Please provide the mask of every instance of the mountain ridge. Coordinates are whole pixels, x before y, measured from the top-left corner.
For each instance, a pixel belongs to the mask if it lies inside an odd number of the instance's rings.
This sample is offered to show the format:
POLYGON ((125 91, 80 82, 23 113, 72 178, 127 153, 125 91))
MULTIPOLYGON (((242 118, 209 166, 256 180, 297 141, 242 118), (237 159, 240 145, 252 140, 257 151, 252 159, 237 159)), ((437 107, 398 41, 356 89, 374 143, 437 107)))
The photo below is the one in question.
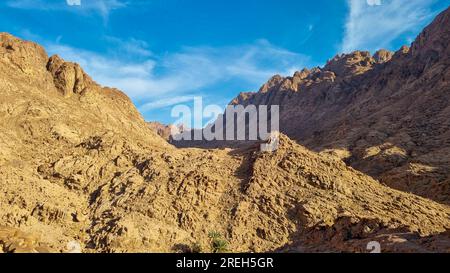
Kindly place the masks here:
MULTIPOLYGON (((448 9, 439 14, 436 18, 412 43, 411 48, 404 46, 395 52, 380 50, 371 55, 368 51, 355 51, 351 53, 337 55, 328 61, 323 68, 304 69, 289 77, 274 76, 256 92, 241 93, 229 103, 232 105, 280 105, 280 131, 314 151, 332 154, 344 160, 351 166, 371 176, 392 187, 424 196, 449 205, 450 199, 450 157, 448 156, 450 129, 448 121, 450 117, 449 99, 450 93, 449 48, 450 10, 448 9)), ((174 145, 181 147, 188 147, 192 145, 200 147, 234 147, 237 143, 216 141, 205 143, 179 142, 174 145)))

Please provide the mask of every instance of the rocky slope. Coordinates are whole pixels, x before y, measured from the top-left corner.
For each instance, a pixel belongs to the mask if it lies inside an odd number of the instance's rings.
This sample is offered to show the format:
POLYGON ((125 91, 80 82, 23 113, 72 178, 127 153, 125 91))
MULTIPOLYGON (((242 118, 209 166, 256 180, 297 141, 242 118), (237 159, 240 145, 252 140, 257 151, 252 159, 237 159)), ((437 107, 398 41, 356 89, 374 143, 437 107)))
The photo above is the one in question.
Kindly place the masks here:
POLYGON ((281 135, 279 150, 269 153, 260 152, 257 146, 235 149, 177 149, 151 130, 127 97, 120 91, 99 86, 76 64, 67 62, 56 56, 48 57, 42 47, 2 33, 0 40, 0 252, 145 252, 214 251, 210 232, 220 233, 227 242, 228 251, 262 251, 301 252, 334 251, 366 252, 367 242, 380 241, 382 251, 421 252, 449 251, 450 206, 384 186, 369 176, 348 166, 340 159, 327 153, 316 153, 281 135))
POLYGON ((344 160, 351 166, 377 179, 391 187, 423 196, 446 204, 450 204, 450 19, 450 8, 442 13, 419 35, 410 48, 403 47, 395 53, 381 50, 372 55, 368 52, 356 52, 336 56, 322 68, 307 69, 297 72, 291 77, 274 76, 256 93, 242 93, 231 104, 280 105, 280 125, 281 131, 301 144, 318 152, 332 154, 344 160))

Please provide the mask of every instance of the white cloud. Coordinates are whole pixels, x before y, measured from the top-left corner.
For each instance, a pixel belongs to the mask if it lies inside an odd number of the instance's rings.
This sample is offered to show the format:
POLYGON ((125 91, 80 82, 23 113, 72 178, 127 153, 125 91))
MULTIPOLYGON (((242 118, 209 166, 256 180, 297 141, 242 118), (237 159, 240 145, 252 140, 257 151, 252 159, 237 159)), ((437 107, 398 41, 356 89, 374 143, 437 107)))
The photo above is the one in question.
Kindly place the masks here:
POLYGON ((381 5, 381 0, 366 0, 366 1, 369 6, 380 5, 381 5))
POLYGON ((136 56, 149 57, 153 54, 149 48, 149 46, 147 42, 133 38, 130 38, 126 40, 111 36, 106 36, 105 41, 115 46, 115 51, 123 51, 117 53, 124 53, 134 55, 136 56))
POLYGON ((71 6, 76 6, 74 5, 79 6, 81 5, 81 0, 66 0, 66 3, 71 6))
POLYGON ((83 7, 89 10, 90 9, 99 12, 104 19, 107 20, 111 11, 114 10, 126 7, 125 3, 118 0, 94 0, 86 3, 83 3, 83 7))
POLYGON ((423 26, 434 14, 431 12, 430 7, 436 0, 404 1, 406 0, 347 0, 350 9, 345 28, 345 35, 342 44, 342 51, 347 52, 355 50, 366 50, 373 51, 382 48, 388 48, 392 42, 401 35, 410 32, 418 32, 423 26))
POLYGON ((188 95, 186 96, 178 96, 159 100, 153 101, 146 103, 139 107, 140 112, 145 112, 170 106, 194 100, 194 96, 190 96, 188 95))
MULTIPOLYGON (((137 54, 140 58, 125 59, 110 51, 101 54, 56 43, 44 43, 49 53, 59 55, 68 61, 78 62, 94 80, 103 85, 119 88, 129 95, 140 106, 140 110, 144 112, 191 100, 193 96, 201 95, 215 86, 224 86, 228 83, 235 81, 244 82, 246 86, 259 86, 268 79, 275 74, 286 74, 304 67, 309 61, 308 57, 275 46, 263 39, 247 45, 220 47, 186 47, 177 52, 158 55, 150 52, 144 43, 134 39, 119 42, 114 39, 112 44, 117 51, 128 50, 137 54), (132 44, 144 46, 146 51, 131 49, 127 41, 132 41, 132 44)), ((236 93, 248 90, 229 90, 236 93)), ((223 99, 223 94, 216 94, 223 99)))

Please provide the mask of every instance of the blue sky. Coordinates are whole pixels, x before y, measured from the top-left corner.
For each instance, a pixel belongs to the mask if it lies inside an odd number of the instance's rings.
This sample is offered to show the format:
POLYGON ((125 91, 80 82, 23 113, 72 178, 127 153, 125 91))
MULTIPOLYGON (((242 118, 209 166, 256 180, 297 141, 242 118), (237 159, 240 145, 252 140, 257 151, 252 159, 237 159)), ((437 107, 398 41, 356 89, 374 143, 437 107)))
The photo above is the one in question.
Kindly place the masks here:
POLYGON ((290 0, 86 0, 79 0, 82 5, 67 5, 74 0, 2 0, 0 4, 0 30, 42 44, 50 54, 58 54, 67 60, 78 62, 100 84, 121 89, 130 96, 146 119, 171 123, 170 111, 175 104, 191 102, 194 96, 202 96, 205 104, 211 103, 225 105, 241 91, 255 91, 269 78, 275 74, 289 75, 304 67, 320 66, 339 52, 349 52, 356 49, 374 51, 380 47, 396 51, 401 45, 411 43, 420 30, 432 20, 435 15, 450 5, 450 0, 318 0, 312 1, 290 0))

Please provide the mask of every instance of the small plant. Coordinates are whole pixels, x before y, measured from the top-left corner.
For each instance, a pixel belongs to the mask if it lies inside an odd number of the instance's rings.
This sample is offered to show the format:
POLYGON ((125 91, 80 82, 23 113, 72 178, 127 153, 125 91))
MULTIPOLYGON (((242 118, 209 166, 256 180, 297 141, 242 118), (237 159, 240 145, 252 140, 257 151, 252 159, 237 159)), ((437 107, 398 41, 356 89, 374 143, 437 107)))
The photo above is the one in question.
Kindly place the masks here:
POLYGON ((226 240, 222 239, 222 236, 220 232, 215 231, 211 231, 208 235, 211 240, 211 247, 214 253, 223 253, 228 251, 228 243, 226 240))

